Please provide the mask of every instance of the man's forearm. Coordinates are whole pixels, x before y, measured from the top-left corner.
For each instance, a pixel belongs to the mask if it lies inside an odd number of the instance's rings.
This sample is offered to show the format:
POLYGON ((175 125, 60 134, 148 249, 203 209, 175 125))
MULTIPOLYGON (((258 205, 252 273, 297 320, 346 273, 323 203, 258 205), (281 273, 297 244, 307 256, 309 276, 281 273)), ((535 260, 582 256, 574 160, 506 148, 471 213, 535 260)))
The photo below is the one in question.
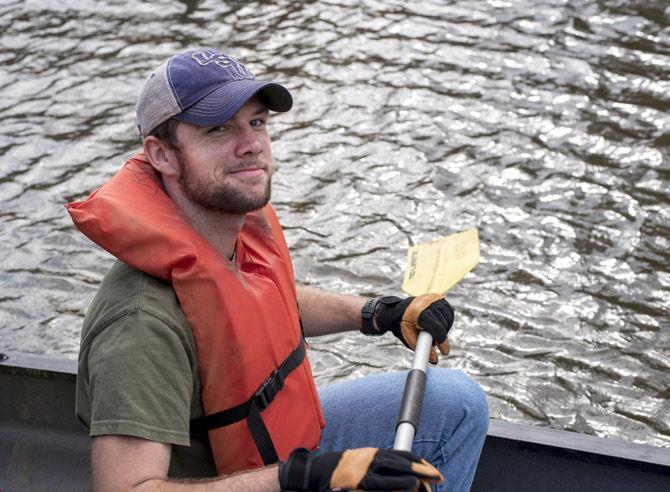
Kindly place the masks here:
POLYGON ((179 480, 175 479, 155 480, 148 481, 134 489, 138 491, 177 492, 215 492, 220 491, 233 492, 238 491, 243 492, 280 492, 277 466, 271 466, 266 468, 237 473, 229 476, 207 479, 189 479, 179 480))
POLYGON ((171 454, 171 445, 131 436, 115 435, 105 435, 92 438, 91 457, 93 487, 96 492, 124 492, 128 491, 159 492, 199 492, 234 491, 280 492, 278 469, 276 465, 264 468, 246 471, 223 477, 184 480, 167 478, 171 454))
POLYGON ((361 329, 361 310, 368 298, 364 297, 333 293, 306 286, 297 286, 297 292, 300 311, 306 336, 317 336, 347 331, 355 331, 361 329))

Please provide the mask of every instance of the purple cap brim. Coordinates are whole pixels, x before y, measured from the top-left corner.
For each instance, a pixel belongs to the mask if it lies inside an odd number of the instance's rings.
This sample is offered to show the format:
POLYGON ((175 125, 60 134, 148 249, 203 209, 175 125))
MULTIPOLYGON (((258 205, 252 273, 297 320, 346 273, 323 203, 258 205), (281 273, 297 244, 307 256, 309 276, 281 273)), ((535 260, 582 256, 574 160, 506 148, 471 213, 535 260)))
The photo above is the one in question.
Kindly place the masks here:
POLYGON ((174 116, 177 120, 200 126, 210 126, 223 124, 235 115, 249 99, 258 94, 262 102, 270 111, 285 112, 292 108, 292 98, 288 90, 279 84, 247 79, 229 82, 219 87, 201 99, 196 103, 174 116))

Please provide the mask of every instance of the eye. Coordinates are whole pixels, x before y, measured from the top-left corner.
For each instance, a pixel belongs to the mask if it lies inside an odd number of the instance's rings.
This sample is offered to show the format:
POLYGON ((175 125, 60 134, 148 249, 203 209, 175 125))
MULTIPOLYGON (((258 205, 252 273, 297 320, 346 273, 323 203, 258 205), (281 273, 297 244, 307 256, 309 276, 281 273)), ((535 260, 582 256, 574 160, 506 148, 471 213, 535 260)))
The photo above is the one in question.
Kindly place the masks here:
POLYGON ((222 133, 226 132, 228 128, 227 125, 219 125, 213 127, 208 130, 208 133, 222 133))
POLYGON ((259 118, 255 118, 250 121, 250 125, 253 127, 259 128, 263 127, 266 123, 266 118, 260 117, 259 118))

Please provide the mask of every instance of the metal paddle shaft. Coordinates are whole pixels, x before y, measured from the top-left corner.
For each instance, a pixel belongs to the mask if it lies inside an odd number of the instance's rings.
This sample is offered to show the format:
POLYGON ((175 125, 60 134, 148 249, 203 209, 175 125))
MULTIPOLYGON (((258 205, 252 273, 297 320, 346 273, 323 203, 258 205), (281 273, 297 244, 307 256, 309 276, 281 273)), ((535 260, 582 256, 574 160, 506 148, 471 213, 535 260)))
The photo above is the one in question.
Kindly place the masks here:
MULTIPOLYGON (((479 242, 477 230, 471 229, 429 242, 413 246, 408 251, 405 272, 402 288, 408 295, 417 296, 432 292, 439 292, 443 294, 476 266, 479 261, 479 242)), ((396 428, 396 435, 393 449, 410 451, 418 424, 427 380, 427 365, 433 340, 431 334, 421 330, 418 337, 413 364, 406 381, 396 428)))
POLYGON ((418 424, 423 400, 427 376, 427 368, 430 351, 433 341, 432 337, 429 332, 421 331, 418 337, 412 368, 409 372, 406 381, 399 414, 397 421, 396 434, 393 449, 410 451, 418 424))

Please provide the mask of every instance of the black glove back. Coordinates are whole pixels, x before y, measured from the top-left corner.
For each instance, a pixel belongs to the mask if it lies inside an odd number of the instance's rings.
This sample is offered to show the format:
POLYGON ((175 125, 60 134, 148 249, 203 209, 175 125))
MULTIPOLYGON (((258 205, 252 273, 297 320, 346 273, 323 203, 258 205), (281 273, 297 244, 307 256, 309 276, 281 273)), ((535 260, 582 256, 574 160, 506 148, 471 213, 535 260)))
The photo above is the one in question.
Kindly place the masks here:
POLYGON ((370 490, 415 490, 430 491, 430 482, 442 482, 443 478, 439 471, 424 460, 420 459, 409 452, 392 450, 381 450, 374 448, 361 448, 348 450, 341 452, 330 452, 317 455, 303 448, 298 448, 292 452, 287 461, 280 465, 279 476, 281 489, 286 492, 301 491, 323 491, 331 489, 370 490))
MULTIPOLYGON (((454 310, 442 295, 432 293, 420 296, 403 299, 393 296, 380 298, 376 307, 373 320, 376 327, 375 334, 380 334, 390 330, 406 346, 411 349, 415 349, 419 331, 423 329, 432 335, 435 343, 443 354, 447 355, 450 349, 447 336, 454 320, 454 310)), ((437 364, 437 353, 432 348, 429 362, 437 364)))

